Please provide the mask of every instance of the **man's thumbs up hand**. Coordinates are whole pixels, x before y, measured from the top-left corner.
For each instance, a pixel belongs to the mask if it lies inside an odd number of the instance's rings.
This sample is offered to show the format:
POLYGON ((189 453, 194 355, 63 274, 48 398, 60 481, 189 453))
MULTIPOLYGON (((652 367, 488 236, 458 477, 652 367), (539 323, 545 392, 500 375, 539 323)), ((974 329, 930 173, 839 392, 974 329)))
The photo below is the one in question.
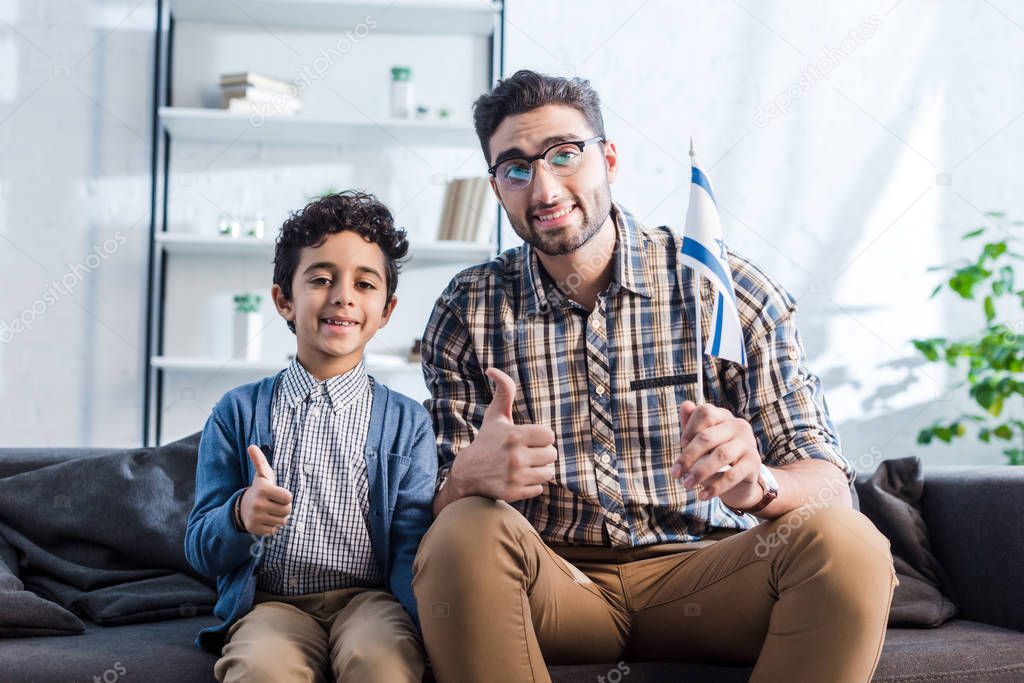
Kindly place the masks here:
POLYGON ((516 388, 513 380, 504 372, 496 368, 489 368, 484 374, 494 382, 493 397, 484 415, 484 422, 497 419, 503 419, 509 423, 513 423, 512 409, 516 393, 516 388))
POLYGON ((242 496, 240 513, 243 524, 248 532, 262 536, 275 535, 287 522, 291 509, 292 495, 288 490, 276 485, 276 476, 265 455, 257 445, 250 445, 247 452, 255 471, 253 481, 242 496))
POLYGON ((507 374, 496 368, 490 368, 485 373, 494 383, 492 400, 485 412, 480 430, 472 443, 459 452, 453 463, 451 474, 452 485, 458 496, 479 495, 509 502, 535 497, 543 493, 543 484, 552 480, 556 474, 554 464, 557 455, 554 432, 548 426, 530 424, 516 425, 513 420, 512 411, 516 393, 515 383, 507 374))

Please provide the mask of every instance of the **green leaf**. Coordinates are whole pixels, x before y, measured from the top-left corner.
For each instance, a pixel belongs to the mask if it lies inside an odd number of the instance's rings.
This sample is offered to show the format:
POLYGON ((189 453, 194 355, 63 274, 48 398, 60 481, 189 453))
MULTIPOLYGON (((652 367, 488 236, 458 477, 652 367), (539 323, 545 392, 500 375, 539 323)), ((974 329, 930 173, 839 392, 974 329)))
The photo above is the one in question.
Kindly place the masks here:
POLYGON ((963 235, 961 239, 969 239, 977 236, 981 234, 986 230, 983 226, 968 232, 963 235))
MULTIPOLYGON (((995 309, 992 297, 987 295, 984 300, 984 309, 987 322, 991 322, 995 317, 995 309)), ((696 320, 696 316, 694 319, 696 320)))
POLYGON ((944 285, 944 283, 939 283, 933 290, 929 296, 929 298, 934 298, 942 289, 944 285))
POLYGON ((1005 241, 1000 241, 986 244, 983 249, 983 255, 990 260, 994 260, 996 259, 1007 251, 1007 245, 1005 241))
POLYGON ((1006 215, 1004 211, 988 211, 984 214, 993 218, 1002 218, 1006 215))
POLYGON ((1010 440, 1013 436, 1013 431, 1007 424, 1003 424, 998 426, 993 430, 993 434, 999 438, 1005 440, 1010 440))
POLYGON ((935 340, 911 340, 916 349, 922 353, 928 360, 934 362, 939 360, 939 356, 936 349, 935 340))

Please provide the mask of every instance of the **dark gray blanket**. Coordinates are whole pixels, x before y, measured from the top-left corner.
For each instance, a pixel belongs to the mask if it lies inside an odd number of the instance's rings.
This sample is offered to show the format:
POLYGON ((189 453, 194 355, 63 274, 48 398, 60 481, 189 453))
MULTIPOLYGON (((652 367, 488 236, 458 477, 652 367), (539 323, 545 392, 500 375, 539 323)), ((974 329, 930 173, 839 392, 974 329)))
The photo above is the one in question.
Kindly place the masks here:
POLYGON ((0 552, 0 635, 29 635, 36 632, 73 633, 82 630, 75 614, 107 626, 211 613, 216 597, 213 581, 197 574, 185 561, 183 544, 187 517, 194 503, 195 472, 199 433, 162 447, 114 451, 107 455, 71 460, 0 479, 0 534, 8 547, 0 552))

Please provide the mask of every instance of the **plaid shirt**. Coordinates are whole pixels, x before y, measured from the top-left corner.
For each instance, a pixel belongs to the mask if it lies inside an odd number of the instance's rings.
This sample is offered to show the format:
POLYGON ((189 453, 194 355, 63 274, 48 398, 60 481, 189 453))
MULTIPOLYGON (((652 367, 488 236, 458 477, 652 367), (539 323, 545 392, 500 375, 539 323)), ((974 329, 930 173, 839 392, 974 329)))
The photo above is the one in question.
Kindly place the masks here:
POLYGON ((268 537, 263 565, 257 580, 259 589, 280 595, 299 595, 350 587, 383 585, 383 576, 373 551, 366 521, 369 513, 368 482, 364 451, 373 397, 372 379, 367 375, 363 361, 350 371, 319 382, 295 358, 277 384, 271 407, 271 425, 274 450, 273 464, 278 484, 293 493, 292 512, 287 523, 276 536, 268 537))
MULTIPOLYGON (((617 236, 610 283, 590 312, 564 295, 543 270, 533 248, 528 243, 459 273, 438 299, 425 331, 422 347, 423 372, 432 398, 427 404, 434 423, 443 477, 457 453, 475 439, 493 392, 483 370, 495 366, 511 376, 518 388, 512 411, 515 423, 547 424, 555 432, 556 474, 540 496, 514 503, 548 543, 626 547, 697 540, 715 527, 749 528, 758 522, 753 516, 733 514, 717 497, 703 502, 669 475, 680 449, 679 402, 695 399, 697 363, 692 317, 694 293, 692 271, 679 260, 682 238, 667 227, 647 229, 620 207, 612 206, 617 236)), ((763 462, 775 466, 810 458, 833 461, 851 481, 855 473, 841 454, 839 438, 829 417, 820 382, 804 365, 801 340, 795 323, 796 300, 745 257, 728 252, 748 357, 747 367, 707 356, 703 362, 705 400, 751 422, 763 462)), ((710 283, 702 278, 702 330, 709 337, 713 299, 710 283)))

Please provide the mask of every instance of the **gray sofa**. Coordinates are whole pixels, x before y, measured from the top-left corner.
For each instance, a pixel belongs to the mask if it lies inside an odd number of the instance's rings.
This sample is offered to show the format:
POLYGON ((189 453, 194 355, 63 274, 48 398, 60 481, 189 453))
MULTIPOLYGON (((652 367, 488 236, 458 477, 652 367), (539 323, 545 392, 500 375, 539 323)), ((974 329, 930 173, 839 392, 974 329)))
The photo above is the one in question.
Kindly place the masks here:
MULTIPOLYGON (((926 471, 922 510, 934 553, 947 572, 960 610, 957 618, 935 629, 889 628, 875 680, 880 681, 984 681, 1014 683, 1024 681, 1024 575, 1019 566, 1024 557, 1024 467, 949 467, 926 471)), ((87 622, 84 635, 0 639, 0 679, 7 681, 61 682, 82 681, 142 681, 147 683, 213 681, 212 668, 215 657, 192 646, 197 630, 216 621, 214 616, 184 616, 178 619, 104 628, 87 622)), ((751 669, 657 662, 613 662, 582 666, 552 666, 551 671, 554 681, 746 681, 751 669)), ((111 453, 105 449, 0 449, 0 477, 68 460, 111 453)))

